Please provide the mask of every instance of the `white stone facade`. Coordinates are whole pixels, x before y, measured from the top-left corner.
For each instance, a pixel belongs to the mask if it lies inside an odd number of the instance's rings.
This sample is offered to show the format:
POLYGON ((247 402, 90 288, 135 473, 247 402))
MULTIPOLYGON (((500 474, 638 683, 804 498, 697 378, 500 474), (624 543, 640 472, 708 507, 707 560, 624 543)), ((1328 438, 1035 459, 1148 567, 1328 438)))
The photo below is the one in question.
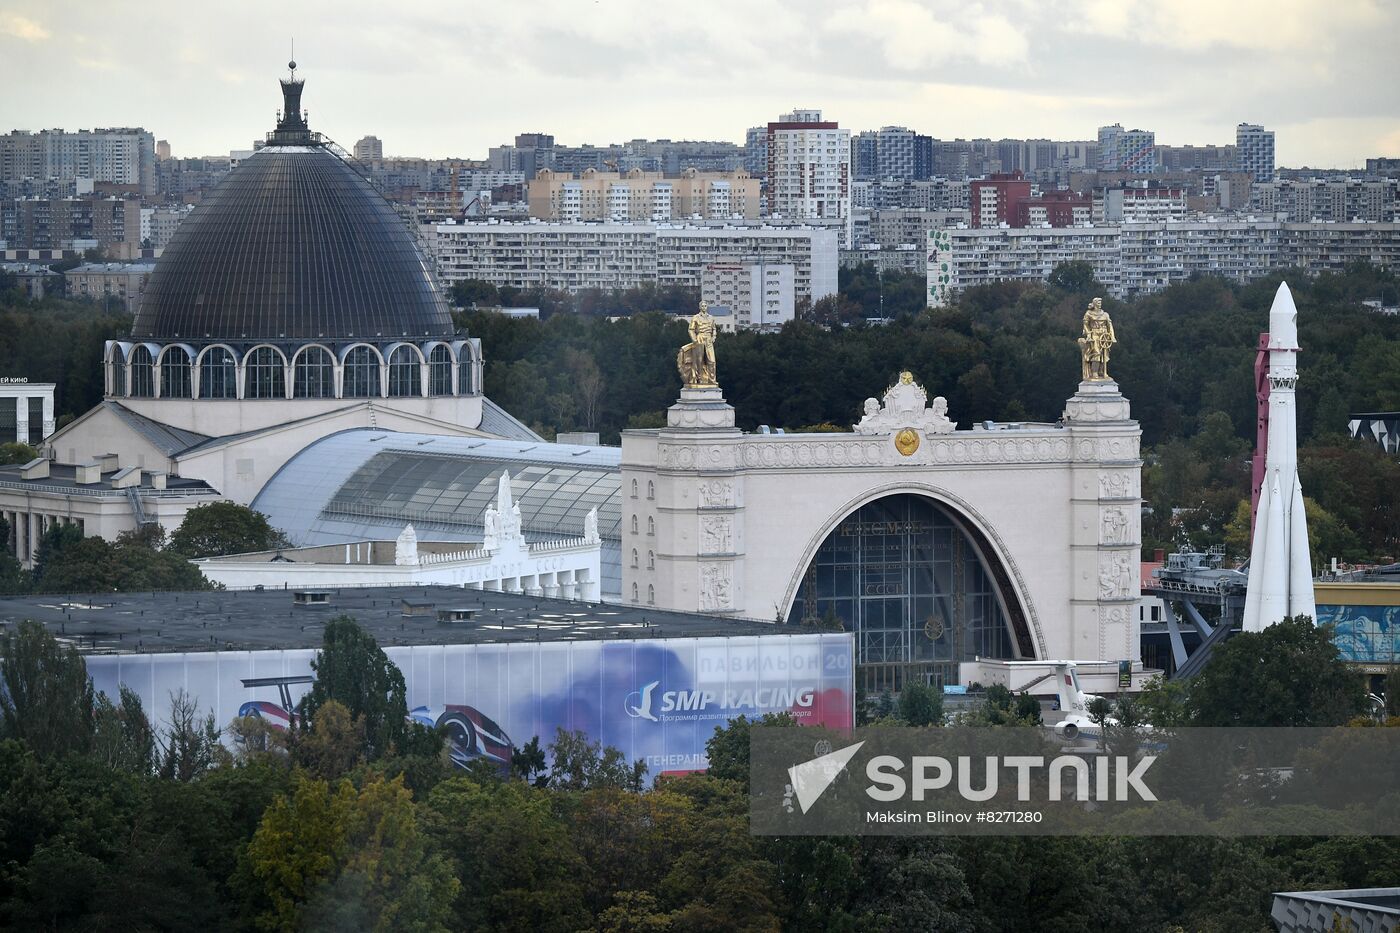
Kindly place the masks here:
POLYGON ((914 411, 897 384, 851 434, 745 434, 718 390, 684 389, 662 429, 623 432, 623 551, 634 548, 646 558, 623 568, 623 600, 763 620, 787 620, 806 570, 832 531, 858 508, 886 497, 907 493, 937 502, 977 539, 1000 582, 1002 608, 1019 628, 1013 641, 1017 658, 1137 659, 1140 525, 1140 431, 1115 383, 1084 383, 1068 403, 1062 423, 951 430, 945 407, 914 411))

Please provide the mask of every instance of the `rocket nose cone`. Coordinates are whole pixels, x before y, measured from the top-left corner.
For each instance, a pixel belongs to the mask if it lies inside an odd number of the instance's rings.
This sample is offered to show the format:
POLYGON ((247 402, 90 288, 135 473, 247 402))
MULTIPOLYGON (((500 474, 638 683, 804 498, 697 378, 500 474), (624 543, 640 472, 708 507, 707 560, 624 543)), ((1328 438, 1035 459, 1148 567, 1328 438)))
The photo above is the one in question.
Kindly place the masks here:
POLYGON ((1279 349, 1294 350, 1298 349, 1297 329, 1297 309, 1286 282, 1281 282, 1274 298, 1269 317, 1269 349, 1279 349))

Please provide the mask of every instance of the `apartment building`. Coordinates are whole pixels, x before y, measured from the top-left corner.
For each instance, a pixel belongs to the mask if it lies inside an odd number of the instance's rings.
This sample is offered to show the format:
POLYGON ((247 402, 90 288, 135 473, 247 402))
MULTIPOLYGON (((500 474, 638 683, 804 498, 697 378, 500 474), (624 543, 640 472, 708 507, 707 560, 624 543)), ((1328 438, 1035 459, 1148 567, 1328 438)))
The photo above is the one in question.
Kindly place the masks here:
POLYGON ((689 219, 758 219, 760 203, 759 182, 742 169, 723 173, 704 173, 691 168, 672 176, 635 169, 623 173, 586 170, 578 177, 542 169, 528 185, 529 214, 532 218, 569 223, 593 221, 626 222, 664 222, 689 219))
POLYGON ((70 250, 101 249, 114 259, 129 259, 139 257, 141 248, 141 201, 132 199, 108 198, 37 198, 0 201, 0 239, 13 249, 70 250))
POLYGON ((0 138, 0 182, 30 179, 70 181, 79 178, 132 187, 145 195, 156 191, 156 160, 154 135, 141 128, 98 128, 73 132, 51 129, 32 133, 16 129, 0 138))
POLYGON ((1188 196, 1185 188, 1141 185, 1102 188, 1093 194, 1092 222, 1111 225, 1118 224, 1176 222, 1186 221, 1188 214, 1188 196))
POLYGON ((1202 221, 1144 223, 1057 229, 962 229, 929 231, 926 271, 930 303, 937 307, 965 288, 997 281, 1041 281, 1060 263, 1079 259, 1091 263, 1096 278, 1116 297, 1156 292, 1196 274, 1215 275, 1246 283, 1280 269, 1302 269, 1310 272, 1341 271, 1353 262, 1365 262, 1383 269, 1400 270, 1400 223, 1291 223, 1274 221, 1208 220, 1202 221))
POLYGON ((67 294, 71 297, 86 298, 99 302, 114 309, 119 307, 132 315, 138 310, 144 290, 155 267, 154 261, 139 262, 117 262, 84 264, 64 273, 67 294))
POLYGON ((1263 126, 1245 123, 1241 123, 1237 125, 1235 161, 1235 167, 1237 171, 1249 173, 1255 182, 1265 182, 1273 180, 1275 176, 1275 135, 1273 131, 1265 130, 1263 126))
POLYGON ((849 130, 842 130, 836 122, 824 121, 820 110, 798 110, 781 116, 779 120, 768 124, 767 141, 768 167, 768 212, 773 215, 838 229, 843 247, 853 241, 851 206, 851 151, 849 130))
POLYGON ((756 262, 708 263, 701 271, 701 299, 711 305, 730 309, 735 329, 741 330, 776 331, 795 316, 795 269, 791 264, 756 262))
POLYGON ((633 288, 648 282, 701 289, 704 266, 719 263, 792 265, 794 300, 817 300, 837 291, 837 232, 828 229, 675 225, 648 223, 490 223, 438 224, 423 229, 440 277, 447 284, 470 279, 523 288, 547 288, 571 291, 633 288))
POLYGON ((1155 134, 1151 131, 1137 129, 1125 130, 1120 123, 1100 128, 1098 132, 1098 167, 1104 171, 1121 171, 1136 174, 1147 174, 1157 170, 1155 134))
POLYGON ((1363 178, 1348 176, 1332 176, 1312 179, 1283 179, 1253 184, 1251 206, 1258 213, 1283 215, 1287 220, 1295 222, 1330 222, 1341 223, 1354 221, 1393 222, 1400 218, 1400 178, 1363 178))

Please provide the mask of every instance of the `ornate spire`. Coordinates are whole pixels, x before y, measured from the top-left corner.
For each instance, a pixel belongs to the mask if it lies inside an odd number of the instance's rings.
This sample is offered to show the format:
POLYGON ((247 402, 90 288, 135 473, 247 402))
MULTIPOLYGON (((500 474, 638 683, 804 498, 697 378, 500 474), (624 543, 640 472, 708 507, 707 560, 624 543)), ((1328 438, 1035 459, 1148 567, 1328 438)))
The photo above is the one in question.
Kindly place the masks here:
POLYGON ((305 80, 296 77, 296 61, 288 62, 289 77, 280 80, 283 97, 283 107, 279 115, 279 120, 274 131, 267 136, 268 145, 316 145, 320 143, 320 135, 310 131, 301 107, 301 98, 305 80))

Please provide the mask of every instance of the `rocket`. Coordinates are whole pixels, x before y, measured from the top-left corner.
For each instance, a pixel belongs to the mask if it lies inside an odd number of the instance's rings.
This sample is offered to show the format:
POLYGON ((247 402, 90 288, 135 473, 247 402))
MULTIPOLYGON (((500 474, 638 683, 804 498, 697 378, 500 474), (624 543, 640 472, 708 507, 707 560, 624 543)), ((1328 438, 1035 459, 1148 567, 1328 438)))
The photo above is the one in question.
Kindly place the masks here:
POLYGON ((1305 615, 1316 618, 1315 598, 1303 496, 1297 466, 1296 394, 1298 341, 1297 336, 1297 310, 1286 282, 1280 284, 1271 307, 1268 340, 1268 431, 1265 469, 1255 523, 1242 630, 1256 633, 1288 616, 1305 615))

